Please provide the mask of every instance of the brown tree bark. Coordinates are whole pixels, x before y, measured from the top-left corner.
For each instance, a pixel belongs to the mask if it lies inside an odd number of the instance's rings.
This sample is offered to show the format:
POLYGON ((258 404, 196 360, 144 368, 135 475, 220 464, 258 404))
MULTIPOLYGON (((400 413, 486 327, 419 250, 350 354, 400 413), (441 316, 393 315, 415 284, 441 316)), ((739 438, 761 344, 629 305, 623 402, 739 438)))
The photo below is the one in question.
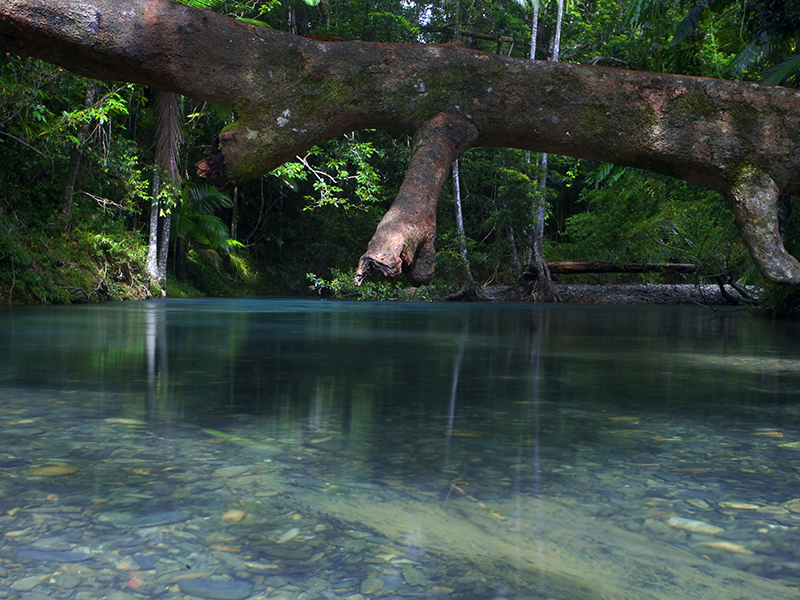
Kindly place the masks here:
POLYGON ((457 44, 436 45, 322 41, 303 38, 164 0, 0 0, 0 50, 41 58, 92 78, 131 81, 234 107, 238 119, 220 133, 216 154, 211 153, 202 169, 218 183, 244 181, 267 172, 319 142, 356 129, 375 128, 423 136, 435 119, 460 123, 471 132, 466 143, 454 145, 444 127, 443 155, 430 151, 410 167, 401 204, 382 224, 360 263, 359 277, 373 269, 395 275, 405 247, 401 267, 419 282, 432 275, 432 206, 441 188, 438 176, 430 180, 414 173, 447 172, 453 159, 470 146, 512 147, 600 160, 652 170, 720 191, 729 198, 745 243, 762 274, 773 283, 800 283, 800 263, 786 251, 778 233, 777 195, 800 193, 800 93, 790 89, 737 82, 517 59, 467 50, 457 44))
POLYGON ((412 154, 407 172, 396 199, 379 224, 376 231, 358 265, 355 281, 359 286, 370 271, 376 271, 387 277, 396 277, 403 271, 413 284, 421 284, 432 280, 435 264, 436 206, 443 186, 449 174, 451 164, 473 143, 478 131, 463 117, 440 113, 420 128, 415 136, 412 154))
POLYGON ((621 263, 599 262, 572 262, 565 261, 546 263, 551 274, 588 274, 611 273, 695 273, 698 265, 681 263, 621 263))

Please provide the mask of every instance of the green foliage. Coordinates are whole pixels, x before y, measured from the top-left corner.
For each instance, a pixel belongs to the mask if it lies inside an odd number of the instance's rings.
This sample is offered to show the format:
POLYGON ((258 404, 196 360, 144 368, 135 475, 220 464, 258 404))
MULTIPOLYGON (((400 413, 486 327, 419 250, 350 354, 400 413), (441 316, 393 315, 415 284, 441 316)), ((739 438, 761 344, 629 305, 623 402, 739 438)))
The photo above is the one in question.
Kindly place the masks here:
POLYGON ((355 209, 365 210, 384 198, 384 192, 380 185, 380 177, 372 162, 383 154, 370 141, 358 141, 356 134, 350 134, 339 140, 330 140, 310 149, 305 157, 299 157, 297 162, 287 163, 271 172, 294 191, 298 191, 300 182, 310 182, 314 193, 303 196, 307 203, 305 210, 312 210, 327 206, 333 206, 345 209, 355 209))
POLYGON ((226 194, 207 184, 188 184, 184 189, 181 203, 173 209, 172 225, 174 235, 181 238, 190 238, 198 244, 213 249, 228 252, 234 247, 242 247, 241 243, 230 238, 230 232, 228 226, 217 216, 213 214, 217 210, 231 208, 233 204, 231 198, 226 194))
POLYGON ((332 276, 329 280, 307 272, 306 276, 310 289, 318 295, 329 295, 341 299, 355 299, 363 301, 384 301, 389 300, 422 301, 426 302, 443 300, 446 295, 452 291, 452 287, 437 285, 428 285, 417 288, 402 288, 387 280, 368 280, 363 282, 361 286, 357 286, 353 283, 355 273, 354 268, 346 272, 337 269, 331 269, 332 276))
POLYGON ((699 264, 702 274, 711 275, 726 273, 741 275, 749 265, 749 258, 739 238, 732 215, 725 200, 718 194, 677 181, 636 170, 600 165, 592 177, 586 178, 597 185, 583 190, 581 197, 586 209, 568 218, 565 233, 568 241, 558 249, 572 260, 598 260, 614 262, 687 262, 699 264))
POLYGON ((100 214, 95 214, 92 229, 76 228, 64 234, 53 224, 29 228, 7 217, 0 217, 0 301, 4 303, 46 304, 80 302, 95 302, 110 299, 139 299, 151 296, 152 291, 142 274, 140 265, 144 258, 142 241, 139 236, 100 214))

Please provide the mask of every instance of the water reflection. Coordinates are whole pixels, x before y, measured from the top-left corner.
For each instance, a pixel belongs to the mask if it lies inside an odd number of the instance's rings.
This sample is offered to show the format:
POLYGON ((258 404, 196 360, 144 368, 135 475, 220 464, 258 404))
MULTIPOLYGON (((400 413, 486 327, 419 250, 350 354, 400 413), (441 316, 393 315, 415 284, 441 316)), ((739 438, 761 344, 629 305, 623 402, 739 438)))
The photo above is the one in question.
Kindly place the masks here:
POLYGON ((800 533, 800 433, 796 400, 800 388, 796 326, 686 308, 414 305, 202 300, 41 309, 10 309, 0 313, 0 469, 0 496, 7 535, 0 546, 0 578, 42 585, 43 562, 78 577, 74 587, 54 587, 63 598, 91 595, 95 579, 69 570, 70 551, 95 575, 133 593, 218 597, 409 598, 791 598, 798 597, 797 550, 800 533), (198 590, 181 575, 187 564, 205 588, 198 590))

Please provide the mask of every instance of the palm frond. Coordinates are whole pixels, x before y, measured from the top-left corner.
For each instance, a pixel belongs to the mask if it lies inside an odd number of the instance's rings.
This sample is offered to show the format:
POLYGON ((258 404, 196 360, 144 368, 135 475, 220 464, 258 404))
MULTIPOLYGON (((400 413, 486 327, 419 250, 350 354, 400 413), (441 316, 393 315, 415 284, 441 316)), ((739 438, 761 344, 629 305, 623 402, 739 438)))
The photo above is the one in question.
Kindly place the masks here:
POLYGON ((684 41, 697 31, 700 23, 704 14, 708 8, 709 0, 700 0, 702 1, 691 7, 686 15, 677 28, 672 40, 672 44, 678 44, 684 41))
POLYGON ((192 212, 200 214, 209 214, 218 209, 233 207, 233 201, 227 194, 218 190, 213 186, 205 184, 198 184, 192 185, 188 188, 188 193, 184 200, 191 208, 192 212))
POLYGON ((774 85, 778 85, 790 76, 800 73, 800 55, 792 55, 777 65, 764 72, 761 79, 762 83, 774 85))
POLYGON ((775 47, 775 41, 764 38, 755 43, 749 44, 735 56, 732 62, 726 69, 724 74, 729 76, 734 75, 739 75, 756 65, 773 51, 775 47))
POLYGON ((204 245, 217 248, 222 246, 226 246, 225 241, 229 239, 229 230, 226 224, 220 218, 213 215, 204 214, 206 215, 195 215, 194 222, 194 228, 191 235, 199 242, 204 245))
POLYGON ((269 24, 263 21, 257 19, 241 17, 237 17, 238 20, 243 22, 260 26, 270 28, 269 24))

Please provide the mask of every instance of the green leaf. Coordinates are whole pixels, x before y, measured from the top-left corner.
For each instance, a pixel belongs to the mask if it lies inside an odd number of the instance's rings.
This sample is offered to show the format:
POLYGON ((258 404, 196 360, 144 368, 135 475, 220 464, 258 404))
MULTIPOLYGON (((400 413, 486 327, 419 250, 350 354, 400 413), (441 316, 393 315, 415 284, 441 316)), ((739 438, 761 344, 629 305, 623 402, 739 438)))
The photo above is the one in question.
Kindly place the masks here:
POLYGON ((778 85, 786 79, 800 72, 800 55, 793 55, 774 67, 764 72, 762 79, 762 83, 774 85, 778 85))

